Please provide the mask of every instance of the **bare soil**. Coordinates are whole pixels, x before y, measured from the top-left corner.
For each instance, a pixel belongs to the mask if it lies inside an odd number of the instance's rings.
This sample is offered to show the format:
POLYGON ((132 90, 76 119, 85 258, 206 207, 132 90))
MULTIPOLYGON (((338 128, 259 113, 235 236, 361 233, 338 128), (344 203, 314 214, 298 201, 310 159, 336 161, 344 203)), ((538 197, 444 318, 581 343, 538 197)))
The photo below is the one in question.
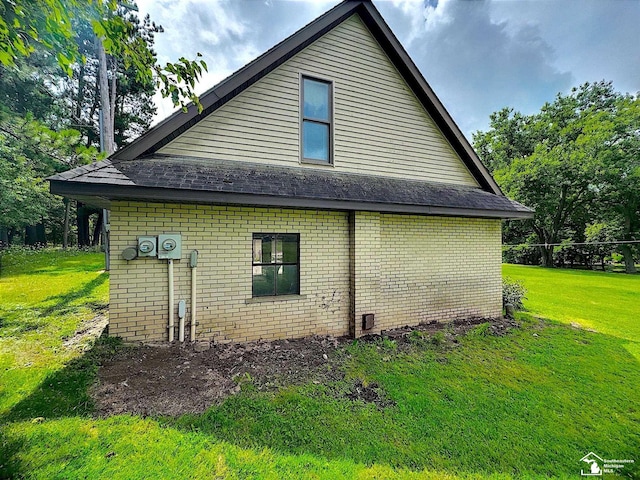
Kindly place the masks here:
POLYGON ((90 348, 94 339, 102 333, 108 324, 108 319, 106 315, 102 314, 98 314, 89 321, 83 322, 73 336, 66 338, 63 342, 63 346, 68 349, 77 349, 81 351, 84 351, 90 348))
MULTIPOLYGON (((98 375, 99 380, 92 392, 100 416, 128 413, 143 415, 163 415, 176 416, 187 413, 198 413, 240 391, 240 382, 249 381, 259 390, 274 390, 284 386, 308 383, 329 384, 344 380, 342 346, 354 341, 347 337, 313 336, 296 340, 261 341, 243 344, 222 344, 196 343, 130 346, 123 348, 110 358, 103 358, 98 375)), ((502 335, 518 324, 508 319, 471 318, 446 324, 437 322, 385 331, 380 335, 370 335, 360 338, 360 342, 374 342, 384 338, 395 341, 400 351, 414 345, 410 337, 431 338, 440 331, 445 332, 438 341, 453 345, 457 344, 457 337, 480 323, 489 323, 488 334, 502 335)), ((366 386, 356 380, 347 391, 336 391, 336 396, 373 403, 381 409, 392 404, 375 382, 366 386)))

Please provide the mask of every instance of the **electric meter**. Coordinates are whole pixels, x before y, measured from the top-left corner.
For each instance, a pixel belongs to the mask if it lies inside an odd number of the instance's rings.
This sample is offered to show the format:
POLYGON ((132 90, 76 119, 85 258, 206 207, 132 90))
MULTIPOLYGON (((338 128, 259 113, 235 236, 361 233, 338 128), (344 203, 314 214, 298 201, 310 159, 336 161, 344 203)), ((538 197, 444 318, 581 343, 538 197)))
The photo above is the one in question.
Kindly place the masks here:
POLYGON ((142 236, 138 238, 138 257, 155 257, 157 254, 157 241, 156 237, 150 236, 142 236))
POLYGON ((179 260, 181 256, 181 234, 162 234, 158 236, 158 259, 174 259, 179 260))
POLYGON ((175 249, 176 247, 176 241, 172 239, 167 239, 162 242, 162 249, 167 251, 171 251, 175 249))

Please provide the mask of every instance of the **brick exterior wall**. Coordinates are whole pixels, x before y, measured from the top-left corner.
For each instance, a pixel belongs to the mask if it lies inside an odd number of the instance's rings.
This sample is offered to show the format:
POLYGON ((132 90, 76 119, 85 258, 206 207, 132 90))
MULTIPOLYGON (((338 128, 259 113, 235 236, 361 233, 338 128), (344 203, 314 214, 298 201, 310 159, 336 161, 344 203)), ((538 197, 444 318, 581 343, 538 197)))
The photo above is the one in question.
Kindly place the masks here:
POLYGON ((189 337, 191 274, 188 261, 191 250, 199 250, 197 289, 198 304, 196 338, 221 342, 300 337, 315 334, 347 335, 349 319, 349 269, 348 214, 341 212, 269 209, 263 208, 113 202, 111 213, 110 334, 123 337, 127 341, 165 341, 168 337, 168 282, 167 261, 154 258, 140 258, 128 262, 120 256, 125 247, 137 246, 137 236, 170 233, 182 233, 182 260, 173 262, 176 312, 178 301, 184 299, 187 305, 185 339, 189 337), (294 299, 265 298, 252 300, 252 233, 300 233, 300 296, 294 299))
POLYGON ((137 246, 137 236, 182 233, 182 259, 173 263, 176 312, 179 299, 187 303, 185 338, 189 339, 191 276, 188 258, 193 249, 199 250, 197 293, 197 339, 221 342, 302 337, 313 334, 350 335, 354 336, 429 320, 445 321, 468 316, 498 316, 501 312, 501 240, 499 220, 392 215, 367 212, 338 212, 268 208, 112 202, 111 222, 110 334, 132 341, 165 341, 168 336, 168 284, 167 261, 154 258, 140 258, 128 262, 120 255, 126 247, 137 246), (300 296, 252 298, 252 233, 300 233, 300 296), (376 325, 372 331, 361 332, 363 313, 375 313, 376 325))
POLYGON ((476 316, 485 317, 499 317, 502 313, 501 234, 501 221, 485 219, 389 215, 383 214, 380 218, 380 242, 381 246, 380 267, 381 274, 377 316, 377 329, 384 329, 430 321, 445 321, 476 316))

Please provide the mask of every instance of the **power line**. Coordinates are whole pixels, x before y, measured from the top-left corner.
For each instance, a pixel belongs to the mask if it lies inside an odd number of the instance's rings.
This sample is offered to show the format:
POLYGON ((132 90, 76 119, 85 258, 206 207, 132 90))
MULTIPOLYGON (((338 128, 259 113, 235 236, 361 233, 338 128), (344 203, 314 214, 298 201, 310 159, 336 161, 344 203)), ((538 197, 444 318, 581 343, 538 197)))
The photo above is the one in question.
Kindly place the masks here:
POLYGON ((560 243, 544 243, 532 244, 524 243, 526 244, 504 245, 503 243, 503 248, 526 247, 540 247, 563 246, 572 246, 585 245, 589 246, 598 245, 607 245, 630 244, 635 244, 640 243, 640 240, 629 240, 625 241, 617 241, 595 242, 582 242, 560 243))

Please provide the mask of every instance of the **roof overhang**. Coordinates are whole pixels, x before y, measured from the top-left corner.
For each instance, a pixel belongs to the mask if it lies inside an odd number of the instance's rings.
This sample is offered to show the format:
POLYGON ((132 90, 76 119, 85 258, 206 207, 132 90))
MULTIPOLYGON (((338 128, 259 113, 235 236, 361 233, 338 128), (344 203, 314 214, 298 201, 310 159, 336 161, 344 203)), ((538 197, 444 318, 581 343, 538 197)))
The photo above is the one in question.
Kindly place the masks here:
POLYGON ((281 208, 350 211, 372 211, 384 213, 410 214, 440 216, 512 219, 521 219, 532 218, 534 212, 526 211, 514 211, 491 209, 480 209, 456 207, 359 202, 340 200, 293 198, 265 195, 213 192, 147 187, 141 187, 80 184, 71 185, 69 182, 52 180, 51 185, 51 193, 72 198, 100 208, 111 208, 111 201, 129 201, 218 205, 229 205, 263 207, 277 207, 281 208))
POLYGON ((222 204, 352 211, 356 210, 411 214, 498 218, 529 218, 534 214, 530 209, 501 195, 497 195, 475 187, 323 170, 311 168, 268 165, 234 161, 221 161, 157 155, 151 157, 124 162, 103 161, 54 176, 49 179, 52 193, 74 198, 85 203, 108 208, 111 201, 124 200, 166 203, 170 202, 196 204, 222 204))

